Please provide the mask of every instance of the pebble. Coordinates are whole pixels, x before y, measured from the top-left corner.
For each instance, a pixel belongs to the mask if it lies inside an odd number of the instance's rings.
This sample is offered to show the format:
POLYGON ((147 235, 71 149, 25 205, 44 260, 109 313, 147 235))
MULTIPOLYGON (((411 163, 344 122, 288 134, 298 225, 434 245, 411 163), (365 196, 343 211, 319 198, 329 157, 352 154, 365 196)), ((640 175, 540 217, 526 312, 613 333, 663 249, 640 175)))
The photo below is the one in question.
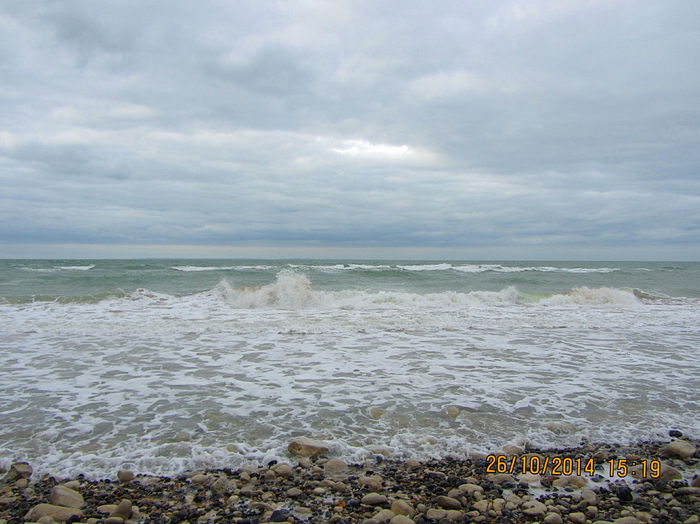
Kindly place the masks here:
POLYGON ((388 503, 387 497, 376 492, 372 492, 362 497, 361 502, 362 504, 371 505, 379 505, 383 504, 388 503))
POLYGON ((44 503, 40 503, 32 508, 24 517, 30 521, 36 521, 45 516, 49 516, 55 520, 62 521, 82 517, 83 513, 80 509, 60 506, 44 503))
POLYGON ((640 520, 635 517, 631 516, 626 516, 614 520, 613 523, 616 524, 642 524, 640 520))
POLYGON ((438 496, 436 499, 436 504, 444 509, 459 509, 462 507, 461 502, 453 498, 446 496, 438 496))
POLYGON ((382 487, 382 478, 375 475, 373 476, 363 476, 358 479, 358 484, 361 486, 365 486, 372 490, 379 491, 382 487))
POLYGON ((472 507, 481 513, 486 513, 491 506, 491 502, 488 500, 484 499, 476 502, 472 504, 472 507))
POLYGON ((207 475, 203 474, 197 474, 193 476, 190 479, 193 483, 201 485, 205 484, 209 481, 209 477, 207 475))
POLYGON ((483 487, 477 484, 469 483, 461 484, 458 489, 468 496, 473 496, 474 492, 479 492, 483 493, 484 490, 483 487))
POLYGON ((329 459, 323 464, 323 468, 326 473, 336 473, 344 471, 348 468, 347 464, 341 460, 337 459, 329 459))
POLYGON ((524 449, 518 446, 514 445, 505 445, 502 449, 503 453, 507 456, 511 456, 520 455, 524 453, 524 449))
POLYGON ((543 520, 544 524, 563 524, 563 520, 561 516, 559 514, 555 513, 548 513, 543 520))
POLYGON ((327 444, 321 441, 307 437, 299 437, 292 440, 288 445, 288 452, 293 455, 295 455, 312 458, 324 454, 328 453, 330 449, 327 444))
POLYGON ((11 483, 16 481, 20 479, 29 479, 33 472, 32 466, 25 462, 18 462, 12 464, 5 477, 4 480, 7 483, 11 483))
POLYGON ((294 487, 290 488, 286 491, 286 495, 289 497, 296 498, 302 495, 302 490, 298 488, 294 487))
POLYGON ((120 517, 125 520, 131 516, 132 512, 132 504, 131 500, 127 499, 123 499, 116 507, 113 512, 108 516, 113 517, 120 517))
POLYGON ((500 484, 508 482, 513 483, 515 480, 512 475, 505 473, 497 473, 495 474, 487 475, 486 479, 493 483, 500 484))
POLYGON ((547 506, 539 501, 534 500, 530 500, 523 503, 522 508, 523 513, 532 516, 543 516, 547 511, 547 506))
POLYGON ((586 515, 584 513, 580 512, 576 512, 568 514, 568 519, 574 524, 585 524, 587 519, 586 515))
POLYGON ((675 440, 667 445, 663 450, 663 455, 670 457, 675 457, 683 459, 689 459, 694 455, 696 451, 696 447, 691 443, 687 441, 683 440, 675 440))
POLYGON ((399 500, 395 500, 391 506, 391 510, 394 514, 398 515, 402 515, 411 517, 415 515, 416 512, 412 505, 405 501, 399 500))
POLYGON ((287 478, 293 476, 293 470, 290 464, 286 463, 279 463, 272 467, 272 471, 278 476, 287 478))
POLYGON ((372 519, 377 522, 382 523, 388 522, 392 520, 396 515, 391 510, 385 509, 379 510, 379 512, 372 516, 372 519))
POLYGON ((84 504, 84 499, 80 493, 63 485, 57 485, 52 490, 50 498, 51 504, 73 508, 81 508, 84 504))
POLYGON ((402 515, 395 515, 389 522, 389 524, 415 524, 414 520, 406 516, 402 515))
POLYGON ((234 482, 224 477, 219 477, 211 483, 210 488, 213 493, 219 496, 226 495, 230 493, 234 490, 236 486, 234 482))
POLYGON ((449 416, 453 418, 457 418, 460 415, 461 411, 458 407, 454 406, 448 406, 444 408, 444 412, 449 416))
POLYGON ((426 516, 428 519, 435 520, 439 521, 440 520, 447 517, 447 513, 448 512, 443 509, 439 509, 431 508, 426 512, 426 516))
POLYGON ((120 482, 126 483, 131 481, 135 478, 135 474, 132 471, 128 470, 119 470, 117 474, 117 477, 120 482))

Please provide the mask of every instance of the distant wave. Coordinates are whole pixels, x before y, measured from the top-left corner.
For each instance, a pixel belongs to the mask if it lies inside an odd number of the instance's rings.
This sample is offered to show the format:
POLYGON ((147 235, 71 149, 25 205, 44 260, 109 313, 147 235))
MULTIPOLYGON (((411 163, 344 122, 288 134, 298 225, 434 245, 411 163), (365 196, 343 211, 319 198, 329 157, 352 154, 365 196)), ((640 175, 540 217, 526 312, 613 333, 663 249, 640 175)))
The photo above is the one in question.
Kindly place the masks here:
POLYGON ((219 271, 240 270, 266 270, 271 269, 275 266, 263 265, 256 265, 252 266, 248 265, 239 265, 235 266, 171 266, 171 269, 178 271, 185 272, 219 271))
POLYGON ((67 266, 54 266, 51 268, 40 268, 24 266, 18 269, 25 271, 46 273, 50 273, 60 271, 86 271, 94 268, 96 266, 95 265, 67 266))
POLYGON ((606 267, 598 268, 589 268, 575 267, 571 268, 565 267, 541 266, 505 266, 497 264, 469 264, 465 265, 439 264, 434 265, 397 266, 402 269, 417 271, 438 270, 452 270, 467 273, 499 272, 504 273, 529 272, 551 272, 574 273, 607 273, 620 271, 620 268, 610 268, 606 267))
POLYGON ((54 266, 56 269, 63 270, 86 271, 92 269, 96 266, 93 264, 94 265, 73 266, 54 266))
POLYGON ((398 265, 397 267, 401 269, 412 271, 442 271, 446 270, 453 269, 452 265, 448 263, 441 263, 439 264, 417 265, 398 265))
POLYGON ((387 271, 392 270, 415 271, 455 271, 465 273, 476 273, 495 272, 506 273, 531 272, 589 273, 608 273, 621 271, 621 268, 611 267, 586 268, 582 267, 529 266, 506 266, 498 264, 469 264, 455 265, 451 263, 423 264, 399 264, 395 265, 379 264, 363 264, 343 263, 345 264, 321 265, 287 264, 287 268, 315 271, 351 271, 355 270, 372 271, 387 271))

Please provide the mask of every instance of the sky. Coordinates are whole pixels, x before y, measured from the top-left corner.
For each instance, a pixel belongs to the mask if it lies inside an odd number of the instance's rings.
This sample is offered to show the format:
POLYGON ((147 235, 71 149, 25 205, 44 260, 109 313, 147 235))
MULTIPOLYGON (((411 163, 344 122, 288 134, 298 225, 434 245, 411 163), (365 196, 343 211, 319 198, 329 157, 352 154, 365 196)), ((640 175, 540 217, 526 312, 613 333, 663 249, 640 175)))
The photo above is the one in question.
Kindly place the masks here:
POLYGON ((165 0, 79 1, 4 0, 0 5, 0 258, 59 257, 254 257, 700 260, 700 2, 693 0, 446 0, 437 2, 364 0, 190 1, 165 0))

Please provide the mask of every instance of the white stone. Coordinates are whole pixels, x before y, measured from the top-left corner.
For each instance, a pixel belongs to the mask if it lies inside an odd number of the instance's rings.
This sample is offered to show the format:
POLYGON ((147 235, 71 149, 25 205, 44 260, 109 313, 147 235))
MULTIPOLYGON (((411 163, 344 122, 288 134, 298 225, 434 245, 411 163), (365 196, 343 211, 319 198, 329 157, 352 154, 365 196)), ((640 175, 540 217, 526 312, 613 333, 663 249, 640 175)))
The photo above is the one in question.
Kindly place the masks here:
POLYGON ((533 516, 541 516, 545 514, 547 510, 547 506, 544 504, 536 500, 531 500, 523 503, 522 508, 523 513, 533 516))
POLYGON ((74 490, 61 485, 58 485, 53 487, 50 498, 51 503, 55 505, 73 508, 81 508, 84 504, 84 500, 81 494, 74 490))
POLYGON ((413 522, 415 521, 410 518, 404 515, 395 515, 389 522, 389 524, 416 524, 413 522))
POLYGON ((135 474, 132 471, 128 470, 119 470, 117 476, 119 481, 124 483, 129 482, 135 478, 135 474))
POLYGON ((673 457, 677 457, 682 459, 686 459, 690 458, 695 454, 696 450, 695 446, 691 443, 687 441, 683 440, 675 440, 667 445, 664 449, 663 452, 665 456, 673 457))
POLYGON ((49 516, 58 521, 65 521, 75 516, 82 517, 83 513, 80 509, 60 506, 42 503, 35 506, 28 512, 24 519, 31 521, 37 521, 45 516, 49 516))
POLYGON ((306 437, 297 437, 290 442, 288 446, 288 450, 290 454, 306 457, 314 457, 328 453, 330 449, 326 443, 319 440, 313 439, 306 437))
POLYGON ((381 489, 382 485, 382 480, 383 480, 380 476, 376 475, 370 476, 363 476, 358 479, 358 484, 361 486, 365 486, 373 490, 377 491, 381 489))
POLYGON ((416 512, 412 505, 405 501, 401 500, 397 500, 392 503, 391 510, 397 515, 403 515, 411 517, 415 515, 416 512))
POLYGON ((391 521, 396 515, 391 511, 387 509, 383 509, 376 514, 372 516, 372 519, 377 522, 384 523, 391 521))
POLYGON ((346 470, 348 466, 343 461, 336 459, 329 459, 324 465, 324 469, 326 473, 338 473, 342 472, 346 470))
POLYGON ((563 524, 563 520, 561 516, 559 514, 555 513, 549 513, 545 516, 544 520, 544 524, 563 524))

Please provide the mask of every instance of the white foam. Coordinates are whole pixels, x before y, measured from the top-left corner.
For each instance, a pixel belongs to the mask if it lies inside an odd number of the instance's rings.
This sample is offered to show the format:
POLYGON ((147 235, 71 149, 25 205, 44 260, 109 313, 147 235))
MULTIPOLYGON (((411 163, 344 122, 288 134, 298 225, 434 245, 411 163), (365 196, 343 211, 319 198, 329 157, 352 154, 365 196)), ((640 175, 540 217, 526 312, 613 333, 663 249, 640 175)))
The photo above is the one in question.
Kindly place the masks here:
POLYGON ((563 267, 541 266, 505 266, 497 264, 481 264, 477 265, 470 264, 466 265, 455 266, 451 268, 457 271, 468 273, 501 272, 501 273, 537 272, 576 273, 608 273, 620 271, 620 268, 598 267, 600 268, 563 267))
POLYGON ((95 267, 94 263, 93 265, 70 266, 54 266, 55 269, 63 270, 76 271, 86 271, 94 268, 95 267))
POLYGON ((312 265, 296 264, 287 264, 288 268, 301 270, 305 271, 314 270, 325 272, 350 271, 357 270, 382 271, 391 269, 394 267, 390 265, 358 264, 354 263, 344 263, 342 264, 312 265))
POLYGON ((286 445, 293 436, 306 434, 329 441, 334 455, 350 460, 367 455, 373 446, 388 446, 397 456, 423 458, 498 448, 501 444, 524 440, 536 445, 575 445, 583 438, 623 442, 663 436, 672 426, 691 436, 700 434, 698 391, 700 334, 694 329, 700 310, 699 301, 667 304, 640 300, 629 290, 579 287, 548 296, 531 296, 513 287, 492 291, 421 293, 356 290, 332 291, 315 289, 306 275, 286 269, 264 287, 240 288, 231 276, 209 291, 180 297, 144 289, 94 302, 0 304, 0 317, 6 320, 0 340, 0 397, 5 399, 0 436, 2 461, 29 460, 40 474, 110 476, 127 462, 139 473, 170 474, 203 467, 223 467, 278 457, 287 461, 286 445), (457 418, 444 413, 447 405, 461 409, 457 418), (226 450, 236 442, 240 453, 226 450))
POLYGON ((442 271, 452 269, 452 265, 448 263, 441 263, 439 264, 428 264, 420 265, 416 264, 410 265, 398 265, 397 267, 401 269, 412 271, 442 271))
POLYGON ((188 265, 184 266, 171 266, 171 269, 178 271, 185 272, 219 271, 240 270, 268 270, 273 268, 273 266, 265 265, 244 265, 222 266, 195 266, 188 265))

